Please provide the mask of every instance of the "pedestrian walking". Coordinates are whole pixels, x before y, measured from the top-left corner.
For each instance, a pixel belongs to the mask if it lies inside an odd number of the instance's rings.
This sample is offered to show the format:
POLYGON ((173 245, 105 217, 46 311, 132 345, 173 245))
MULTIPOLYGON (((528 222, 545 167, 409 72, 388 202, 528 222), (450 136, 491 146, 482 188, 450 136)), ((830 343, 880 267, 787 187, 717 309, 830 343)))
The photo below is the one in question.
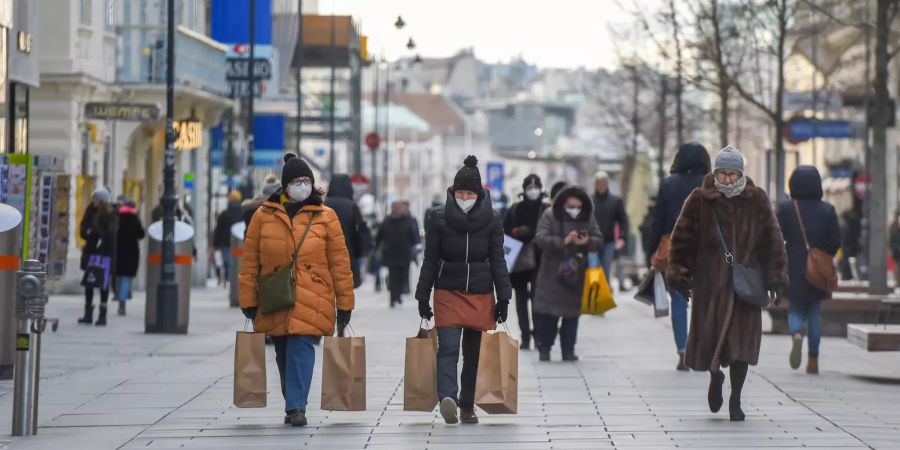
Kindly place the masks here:
POLYGON ((499 213, 493 210, 489 193, 483 187, 475 156, 468 156, 455 176, 453 185, 448 189, 445 205, 431 210, 425 240, 425 254, 415 295, 418 302, 420 316, 428 321, 433 316, 438 330, 437 381, 441 415, 448 425, 460 421, 467 424, 479 423, 473 407, 482 332, 493 328, 507 319, 508 305, 512 294, 503 247, 502 219, 499 213), (460 349, 462 350, 463 364, 461 377, 457 371, 460 349), (429 303, 434 287, 434 311, 429 303))
POLYGON ((410 267, 415 246, 418 244, 419 236, 412 218, 405 207, 404 202, 396 201, 391 206, 391 214, 384 219, 378 230, 376 238, 376 245, 381 251, 381 265, 389 268, 388 283, 388 288, 390 295, 390 306, 394 307, 401 304, 404 287, 408 280, 410 267))
POLYGON ((118 315, 126 316, 126 302, 132 298, 132 282, 137 273, 140 263, 140 256, 139 241, 145 237, 145 231, 137 214, 136 206, 133 200, 125 200, 118 210, 118 227, 116 245, 117 252, 116 263, 116 299, 118 303, 118 315))
MULTIPOLYGON (((671 235, 686 200, 694 189, 701 187, 706 176, 710 171, 710 160, 708 152, 701 144, 693 142, 680 145, 672 164, 669 177, 665 178, 660 185, 653 210, 653 217, 648 240, 647 255, 654 255, 656 271, 665 274, 671 235)), ((678 359, 676 369, 680 371, 689 370, 685 360, 688 332, 688 302, 678 290, 669 290, 671 300, 670 315, 678 359)))
POLYGON ((823 291, 810 283, 806 276, 808 247, 823 250, 833 258, 840 247, 841 239, 837 213, 833 205, 822 200, 823 192, 821 176, 815 166, 798 166, 791 176, 789 182, 791 200, 782 202, 778 207, 777 216, 785 242, 788 259, 789 284, 786 291, 786 297, 789 302, 788 322, 792 336, 792 346, 788 364, 795 370, 800 367, 804 332, 808 337, 808 356, 806 372, 810 374, 818 374, 818 360, 821 335, 821 316, 820 305, 822 301, 830 298, 831 293, 823 291))
POLYGON ((540 254, 533 242, 537 228, 538 221, 545 210, 543 187, 540 177, 532 173, 524 178, 523 185, 522 200, 513 204, 505 217, 503 224, 504 232, 523 243, 523 247, 518 260, 510 274, 510 281, 516 297, 516 311, 521 334, 521 349, 529 349, 533 331, 531 325, 533 321, 529 308, 529 304, 534 297, 534 286, 540 258, 540 254))
POLYGON ((693 191, 685 203, 672 235, 666 276, 669 284, 687 300, 694 299, 685 358, 687 366, 694 370, 710 372, 708 402, 711 412, 718 412, 723 403, 722 390, 724 379, 721 367, 730 367, 731 391, 729 410, 731 421, 744 421, 744 414, 741 408, 741 394, 749 365, 757 365, 761 339, 761 306, 747 302, 761 295, 779 303, 787 283, 787 257, 781 231, 766 193, 744 174, 744 159, 740 151, 728 145, 715 156, 714 173, 706 176, 702 187, 693 191), (735 273, 740 273, 741 287, 750 282, 767 292, 754 292, 754 298, 739 298, 735 292, 735 273), (756 269, 758 272, 736 271, 738 267, 756 269))
POLYGON ((242 195, 239 190, 232 190, 228 195, 228 204, 226 209, 218 216, 214 230, 213 237, 213 246, 214 250, 220 253, 222 262, 223 279, 229 279, 231 259, 231 229, 233 225, 243 220, 242 195))
POLYGON ((345 174, 335 174, 329 184, 328 195, 325 200, 325 205, 334 210, 339 218, 350 258, 351 267, 354 277, 354 289, 362 285, 362 275, 359 261, 370 253, 374 244, 372 235, 365 221, 359 208, 353 198, 353 189, 350 176, 345 174))
POLYGON ((891 254, 894 264, 895 288, 900 288, 900 210, 896 210, 894 215, 894 219, 890 227, 890 233, 889 237, 891 254))
POLYGON ((540 335, 536 342, 540 353, 539 361, 550 361, 550 353, 558 333, 560 340, 563 361, 578 361, 575 349, 588 252, 597 252, 603 244, 603 236, 594 216, 594 206, 588 194, 579 186, 566 186, 554 198, 552 207, 543 213, 538 223, 534 241, 542 253, 537 278, 533 306, 536 329, 540 335))
MULTIPOLYGON (((595 173, 595 192, 593 196, 594 210, 594 216, 602 234, 606 240, 601 250, 601 262, 608 281, 612 279, 612 266, 617 257, 617 253, 625 249, 630 228, 628 219, 623 200, 618 196, 612 194, 609 189, 609 174, 603 171, 595 173), (619 234, 615 233, 618 226, 619 234)), ((618 270, 616 274, 621 289, 624 283, 625 275, 622 270, 618 270)))
POLYGON ((272 337, 275 349, 286 413, 285 422, 295 426, 306 426, 308 398, 315 360, 314 342, 318 337, 334 335, 335 326, 342 330, 349 323, 354 305, 353 278, 349 256, 338 217, 334 210, 323 205, 322 192, 316 187, 314 174, 305 161, 293 156, 286 159, 281 178, 282 189, 271 195, 252 217, 247 233, 239 276, 241 309, 245 316, 254 321, 254 330, 272 337), (294 307, 267 314, 258 312, 257 277, 270 275, 293 263, 294 307))
POLYGON ((95 325, 104 327, 107 323, 107 309, 112 276, 115 272, 116 243, 118 223, 117 214, 113 207, 109 190, 101 186, 92 193, 91 202, 85 211, 80 226, 80 236, 86 242, 80 262, 80 268, 84 273, 81 284, 85 289, 85 300, 84 315, 77 323, 89 325, 93 324, 93 298, 95 288, 100 291, 100 304, 98 316, 95 325))
MULTIPOLYGON (((268 174, 265 179, 261 190, 261 194, 251 199, 244 200, 242 203, 242 217, 247 227, 248 227, 253 215, 271 195, 281 189, 281 181, 273 174, 268 174)), ((295 157, 294 153, 287 153, 285 156, 285 160, 295 157)))

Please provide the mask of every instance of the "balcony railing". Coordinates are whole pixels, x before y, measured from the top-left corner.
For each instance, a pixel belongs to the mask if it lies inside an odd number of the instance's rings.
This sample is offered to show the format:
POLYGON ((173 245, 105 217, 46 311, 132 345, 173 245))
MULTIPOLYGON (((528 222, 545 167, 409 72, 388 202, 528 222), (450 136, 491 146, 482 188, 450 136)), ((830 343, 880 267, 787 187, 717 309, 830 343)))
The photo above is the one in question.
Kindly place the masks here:
MULTIPOLYGON (((226 69, 226 47, 219 43, 201 34, 180 26, 176 28, 175 45, 175 81, 178 85, 189 86, 218 95, 227 95, 228 89, 225 77, 226 69)), ((166 77, 166 55, 165 28, 154 26, 126 26, 118 27, 123 44, 117 67, 117 81, 124 84, 164 84, 166 77)))

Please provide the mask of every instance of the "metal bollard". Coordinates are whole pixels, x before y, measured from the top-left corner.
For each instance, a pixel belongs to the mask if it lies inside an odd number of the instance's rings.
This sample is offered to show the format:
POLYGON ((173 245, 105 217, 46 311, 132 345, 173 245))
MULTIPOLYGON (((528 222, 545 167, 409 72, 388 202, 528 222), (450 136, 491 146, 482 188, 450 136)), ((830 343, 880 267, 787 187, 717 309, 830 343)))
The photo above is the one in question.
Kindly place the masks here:
MULTIPOLYGON (((21 222, 22 216, 14 207, 0 203, 0 292, 7 293, 13 293, 15 289, 16 275, 20 266, 21 238, 21 222)), ((0 299, 0 380, 13 379, 16 354, 15 348, 16 332, 15 300, 13 295, 3 295, 0 299)))
POLYGON ((14 387, 12 436, 21 436, 36 435, 37 429, 41 341, 41 335, 46 328, 47 323, 51 322, 54 332, 58 326, 58 320, 45 318, 45 309, 48 299, 46 288, 46 274, 43 264, 36 260, 26 260, 23 264, 21 270, 17 272, 15 313, 17 321, 16 356, 14 387))

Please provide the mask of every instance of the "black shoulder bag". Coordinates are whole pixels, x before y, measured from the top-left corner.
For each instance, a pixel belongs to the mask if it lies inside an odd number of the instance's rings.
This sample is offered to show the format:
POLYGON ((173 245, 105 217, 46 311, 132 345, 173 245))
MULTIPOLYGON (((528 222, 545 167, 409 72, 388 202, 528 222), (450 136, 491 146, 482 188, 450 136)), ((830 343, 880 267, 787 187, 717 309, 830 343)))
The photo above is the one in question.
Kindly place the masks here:
POLYGON ((731 267, 733 285, 736 296, 739 300, 750 305, 762 308, 768 306, 768 299, 764 279, 761 270, 757 268, 751 268, 735 261, 735 258, 726 243, 722 229, 717 216, 714 212, 716 227, 719 239, 724 250, 725 258, 725 262, 731 267))

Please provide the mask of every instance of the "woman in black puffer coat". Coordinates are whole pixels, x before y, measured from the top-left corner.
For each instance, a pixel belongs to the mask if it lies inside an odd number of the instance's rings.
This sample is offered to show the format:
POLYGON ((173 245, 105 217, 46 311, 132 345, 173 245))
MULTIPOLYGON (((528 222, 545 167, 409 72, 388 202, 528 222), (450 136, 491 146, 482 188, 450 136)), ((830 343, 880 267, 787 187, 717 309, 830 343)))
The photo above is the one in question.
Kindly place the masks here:
POLYGON ((523 182, 523 200, 512 205, 505 217, 503 225, 506 234, 515 238, 523 243, 522 255, 526 255, 528 251, 533 257, 533 263, 517 261, 510 275, 510 281, 516 295, 516 306, 517 316, 521 333, 521 349, 530 349, 530 341, 533 334, 531 325, 533 321, 529 312, 529 303, 532 299, 534 294, 534 283, 540 258, 540 253, 533 242, 538 221, 546 208, 544 201, 545 195, 542 191, 543 186, 540 178, 534 174, 529 174, 523 182))
POLYGON ((427 320, 434 316, 438 334, 438 394, 441 399, 440 412, 447 423, 478 423, 474 408, 474 395, 482 331, 493 329, 495 325, 506 321, 511 289, 503 246, 504 239, 500 213, 493 210, 489 193, 483 187, 475 156, 469 156, 455 178, 453 186, 449 188, 445 205, 432 209, 427 223, 424 259, 415 296, 419 303, 420 316, 427 320), (458 386, 457 367, 462 339, 463 365, 460 390, 458 386), (429 302, 434 287, 435 312, 433 313, 429 302))

